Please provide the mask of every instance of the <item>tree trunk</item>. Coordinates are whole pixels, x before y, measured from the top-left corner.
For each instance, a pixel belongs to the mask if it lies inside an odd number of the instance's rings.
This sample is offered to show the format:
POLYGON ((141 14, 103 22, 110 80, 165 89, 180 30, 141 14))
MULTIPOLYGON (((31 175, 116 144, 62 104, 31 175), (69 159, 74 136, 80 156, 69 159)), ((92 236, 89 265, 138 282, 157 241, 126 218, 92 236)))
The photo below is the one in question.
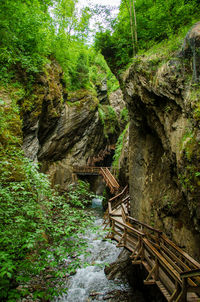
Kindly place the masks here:
POLYGON ((134 1, 136 0, 133 0, 133 5, 134 19, 135 26, 134 27, 135 39, 136 51, 137 53, 138 45, 137 30, 137 24, 136 15, 135 6, 135 2, 134 1))
POLYGON ((130 21, 131 33, 132 41, 133 53, 133 57, 135 54, 135 45, 134 41, 133 26, 133 21, 132 8, 132 4, 131 0, 129 0, 130 9, 129 10, 130 21))

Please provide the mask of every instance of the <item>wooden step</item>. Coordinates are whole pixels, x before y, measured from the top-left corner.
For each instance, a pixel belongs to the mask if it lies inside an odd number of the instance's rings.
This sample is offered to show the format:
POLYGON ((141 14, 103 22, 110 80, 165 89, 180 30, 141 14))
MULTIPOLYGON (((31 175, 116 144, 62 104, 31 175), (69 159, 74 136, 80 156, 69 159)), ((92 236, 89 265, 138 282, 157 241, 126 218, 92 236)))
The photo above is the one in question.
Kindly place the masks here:
POLYGON ((200 302, 200 297, 199 297, 194 293, 188 293, 187 296, 187 301, 190 302, 200 302))
POLYGON ((152 279, 147 281, 145 280, 143 281, 144 285, 153 285, 157 283, 154 281, 156 280, 152 279))
POLYGON ((156 281, 156 283, 158 287, 164 296, 167 300, 168 301, 170 301, 170 297, 171 297, 165 286, 159 281, 156 281))
POLYGON ((139 260, 134 261, 133 259, 132 264, 135 265, 139 265, 143 263, 141 262, 143 261, 139 260))

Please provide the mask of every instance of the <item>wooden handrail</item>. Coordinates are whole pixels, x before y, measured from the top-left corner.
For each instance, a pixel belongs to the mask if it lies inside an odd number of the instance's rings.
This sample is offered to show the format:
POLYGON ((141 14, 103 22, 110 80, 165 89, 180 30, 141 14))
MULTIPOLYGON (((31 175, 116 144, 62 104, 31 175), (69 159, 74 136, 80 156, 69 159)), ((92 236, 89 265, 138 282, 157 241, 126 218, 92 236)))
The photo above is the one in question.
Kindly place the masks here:
POLYGON ((121 192, 110 199, 108 200, 111 202, 116 199, 123 195, 126 191, 128 188, 128 184, 121 192))
POLYGON ((163 232, 150 226, 134 218, 130 216, 128 216, 129 221, 131 221, 139 225, 143 226, 148 229, 159 234, 160 236, 162 233, 163 232))
POLYGON ((184 272, 180 273, 180 277, 183 278, 190 278, 198 276, 200 276, 200 269, 193 269, 195 270, 191 270, 184 272))
POLYGON ((103 168, 108 176, 109 176, 110 179, 114 185, 114 186, 119 187, 119 185, 115 178, 112 174, 108 168, 103 168))
POLYGON ((168 239, 166 235, 162 234, 161 238, 169 245, 167 246, 171 246, 175 251, 179 253, 179 255, 183 256, 188 262, 189 263, 193 265, 195 269, 200 269, 200 263, 199 263, 190 256, 185 252, 183 251, 170 240, 168 239))
POLYGON ((106 184, 110 189, 111 193, 116 193, 118 190, 120 186, 119 185, 115 178, 110 171, 111 170, 107 167, 103 167, 87 166, 81 166, 74 165, 73 168, 73 173, 79 174, 84 173, 94 174, 102 175, 104 179, 106 184))
POLYGON ((111 216, 110 218, 113 222, 114 221, 124 227, 130 231, 131 231, 136 234, 141 236, 145 236, 145 234, 137 230, 126 224, 122 222, 120 222, 115 218, 111 216))
POLYGON ((126 206, 122 205, 122 219, 125 224, 126 222, 126 214, 125 207, 126 206))
POLYGON ((107 168, 102 168, 101 166, 100 172, 103 176, 105 180, 106 178, 110 184, 111 184, 113 188, 118 189, 119 187, 119 185, 113 176, 107 168))
MULTIPOLYGON (((124 197, 127 188, 109 200, 108 205, 108 215, 112 225, 112 238, 118 241, 118 246, 124 246, 132 252, 133 264, 144 264, 149 273, 148 278, 144 281, 146 285, 156 282, 168 301, 186 302, 187 292, 193 292, 192 297, 200 297, 200 264, 177 246, 163 234, 163 232, 136 219, 128 215, 128 211, 126 209, 126 204, 129 199, 129 196, 124 197)), ((188 299, 188 302, 193 300, 188 299)))

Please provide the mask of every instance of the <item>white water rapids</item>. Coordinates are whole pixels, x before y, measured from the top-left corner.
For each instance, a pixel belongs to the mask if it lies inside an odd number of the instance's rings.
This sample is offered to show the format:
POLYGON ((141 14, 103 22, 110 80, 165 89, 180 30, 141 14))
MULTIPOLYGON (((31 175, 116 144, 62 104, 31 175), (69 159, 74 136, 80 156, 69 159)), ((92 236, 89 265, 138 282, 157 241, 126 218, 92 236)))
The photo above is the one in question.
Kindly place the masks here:
MULTIPOLYGON (((106 234, 100 235, 99 231, 95 232, 89 229, 82 237, 87 239, 88 245, 89 256, 82 256, 81 260, 85 261, 90 264, 87 267, 78 269, 75 275, 71 276, 66 284, 66 288, 68 288, 68 293, 56 299, 55 301, 60 302, 87 302, 92 301, 94 302, 106 300, 107 301, 115 301, 109 299, 109 294, 114 291, 117 290, 123 291, 128 289, 129 286, 126 284, 121 284, 122 281, 116 280, 108 280, 105 275, 104 270, 105 264, 111 263, 115 261, 120 253, 121 249, 117 248, 115 243, 110 242, 103 239, 106 234)), ((92 207, 95 208, 96 216, 95 225, 101 228, 103 220, 98 213, 100 211, 102 212, 101 200, 97 199, 93 199, 92 207)))

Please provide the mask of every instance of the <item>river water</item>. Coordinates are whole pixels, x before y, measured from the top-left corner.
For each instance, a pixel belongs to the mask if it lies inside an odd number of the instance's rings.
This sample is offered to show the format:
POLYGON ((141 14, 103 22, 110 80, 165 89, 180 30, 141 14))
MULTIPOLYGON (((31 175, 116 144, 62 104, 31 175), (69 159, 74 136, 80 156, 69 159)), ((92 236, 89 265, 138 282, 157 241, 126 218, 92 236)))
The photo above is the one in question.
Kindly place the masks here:
MULTIPOLYGON (((102 203, 100 199, 93 199, 92 208, 93 208, 92 212, 95 213, 96 219, 94 223, 95 226, 99 226, 99 231, 98 229, 95 233, 93 229, 88 229, 85 234, 81 236, 86 239, 88 243, 88 247, 87 251, 90 252, 89 256, 80 256, 83 258, 81 260, 90 264, 86 267, 84 267, 77 270, 76 274, 70 277, 66 284, 66 288, 68 288, 68 293, 56 299, 57 302, 87 302, 91 301, 95 302, 100 301, 120 301, 115 299, 113 295, 114 292, 125 292, 130 290, 128 284, 122 284, 122 280, 108 280, 105 275, 104 270, 105 265, 114 262, 117 258, 121 250, 121 249, 116 247, 116 243, 111 242, 104 239, 105 233, 102 232, 103 228, 102 224, 103 220, 102 217, 103 213, 102 208, 102 203)), ((126 300, 119 300, 122 301, 128 301, 126 300)))

